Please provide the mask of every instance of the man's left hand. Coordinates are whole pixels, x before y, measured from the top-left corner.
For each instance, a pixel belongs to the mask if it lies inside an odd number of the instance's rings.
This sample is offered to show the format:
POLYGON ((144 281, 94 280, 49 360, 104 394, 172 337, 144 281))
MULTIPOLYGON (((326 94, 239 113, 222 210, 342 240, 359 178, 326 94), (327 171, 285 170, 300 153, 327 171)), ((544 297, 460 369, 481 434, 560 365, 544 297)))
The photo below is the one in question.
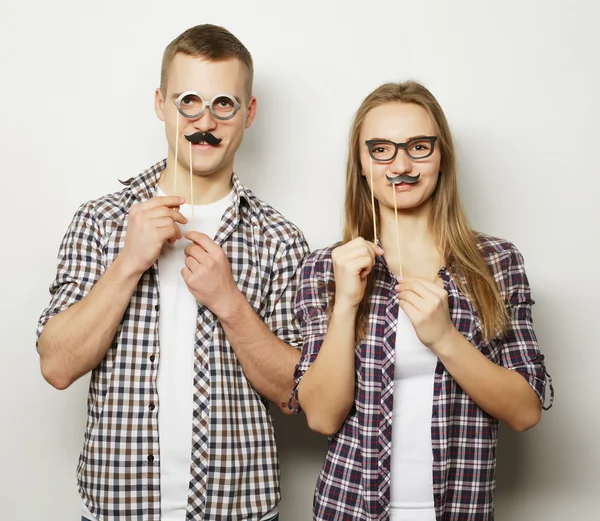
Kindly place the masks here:
POLYGON ((205 234, 198 232, 187 232, 184 237, 193 242, 185 248, 186 259, 185 266, 181 272, 183 278, 190 291, 199 303, 205 306, 218 316, 225 312, 231 303, 231 299, 239 296, 240 292, 232 276, 230 263, 223 249, 205 234))

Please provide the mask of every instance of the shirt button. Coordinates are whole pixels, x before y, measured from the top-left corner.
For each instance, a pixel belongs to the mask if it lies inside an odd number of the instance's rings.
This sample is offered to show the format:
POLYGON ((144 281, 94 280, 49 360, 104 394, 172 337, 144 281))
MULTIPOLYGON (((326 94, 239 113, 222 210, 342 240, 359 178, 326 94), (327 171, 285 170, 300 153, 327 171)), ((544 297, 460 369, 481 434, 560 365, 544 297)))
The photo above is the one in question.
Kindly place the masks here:
POLYGON ((153 455, 149 455, 147 458, 147 459, 149 462, 153 462, 154 461, 154 457, 153 455))
POLYGON ((150 411, 153 411, 155 408, 155 404, 151 403, 149 406, 150 411))
POLYGON ((151 355, 149 358, 150 361, 153 362, 155 361, 155 355, 151 355))
POLYGON ((160 306, 158 304, 154 306, 155 311, 159 311, 160 306))

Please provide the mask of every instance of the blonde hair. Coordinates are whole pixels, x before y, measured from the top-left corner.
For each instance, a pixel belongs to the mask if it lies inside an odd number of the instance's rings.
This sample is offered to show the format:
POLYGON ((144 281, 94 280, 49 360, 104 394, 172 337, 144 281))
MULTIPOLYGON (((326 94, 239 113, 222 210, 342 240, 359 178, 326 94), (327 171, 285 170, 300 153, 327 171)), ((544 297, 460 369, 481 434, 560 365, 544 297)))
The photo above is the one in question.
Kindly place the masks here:
MULTIPOLYGON (((441 156, 440 174, 437 186, 431 197, 431 219, 430 224, 447 267, 452 273, 461 291, 468 295, 481 320, 483 337, 489 340, 505 328, 508 318, 504 302, 490 270, 479 248, 475 232, 469 227, 459 201, 454 149, 450 130, 442 108, 428 89, 415 81, 401 83, 386 83, 377 88, 365 98, 355 114, 350 132, 346 180, 345 214, 343 236, 343 243, 348 242, 358 237, 373 241, 373 223, 370 187, 362 174, 360 132, 366 116, 374 107, 393 102, 411 103, 426 109, 436 126, 441 156)), ((356 324, 357 339, 365 335, 368 317, 368 300, 373 290, 373 282, 370 276, 365 293, 359 308, 356 324)), ((376 199, 376 219, 379 220, 379 206, 376 199)))
POLYGON ((169 68, 175 56, 179 53, 195 57, 201 57, 213 61, 220 61, 236 57, 244 66, 247 74, 245 87, 247 99, 252 96, 253 74, 253 60, 250 53, 237 37, 223 27, 209 24, 205 24, 190 28, 173 40, 165 49, 162 60, 160 90, 163 96, 166 96, 169 68))

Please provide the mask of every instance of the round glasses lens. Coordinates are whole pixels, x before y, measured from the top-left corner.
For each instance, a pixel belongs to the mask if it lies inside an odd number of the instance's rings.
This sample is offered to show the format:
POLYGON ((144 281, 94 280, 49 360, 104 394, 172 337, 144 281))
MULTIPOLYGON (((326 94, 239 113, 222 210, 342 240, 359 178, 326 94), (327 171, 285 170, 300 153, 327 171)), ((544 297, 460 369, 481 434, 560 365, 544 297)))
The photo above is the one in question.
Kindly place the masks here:
POLYGON ((196 117, 202 112, 203 108, 203 102, 201 98, 197 95, 191 94, 186 94, 179 102, 179 107, 180 113, 186 117, 196 117))
POLYGON ((227 118, 231 116, 235 113, 236 109, 236 103, 233 97, 225 96, 220 96, 212 101, 212 110, 217 118, 227 118))

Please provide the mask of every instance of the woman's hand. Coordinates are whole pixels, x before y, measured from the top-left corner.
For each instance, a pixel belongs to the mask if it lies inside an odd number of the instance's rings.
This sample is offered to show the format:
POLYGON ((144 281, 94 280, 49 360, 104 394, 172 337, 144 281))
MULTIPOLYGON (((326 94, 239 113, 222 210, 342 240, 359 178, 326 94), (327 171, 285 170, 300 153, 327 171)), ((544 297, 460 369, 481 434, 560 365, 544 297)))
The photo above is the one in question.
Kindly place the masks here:
POLYGON ((420 341, 437 354, 438 350, 456 329, 450 319, 448 303, 448 294, 442 287, 427 279, 420 277, 407 277, 402 279, 396 287, 399 294, 399 304, 409 318, 420 341))
POLYGON ((366 280, 374 265, 376 256, 383 254, 383 250, 377 245, 362 238, 357 238, 333 250, 332 257, 336 290, 336 306, 346 306, 354 309, 358 308, 364 294, 366 286, 366 280))

